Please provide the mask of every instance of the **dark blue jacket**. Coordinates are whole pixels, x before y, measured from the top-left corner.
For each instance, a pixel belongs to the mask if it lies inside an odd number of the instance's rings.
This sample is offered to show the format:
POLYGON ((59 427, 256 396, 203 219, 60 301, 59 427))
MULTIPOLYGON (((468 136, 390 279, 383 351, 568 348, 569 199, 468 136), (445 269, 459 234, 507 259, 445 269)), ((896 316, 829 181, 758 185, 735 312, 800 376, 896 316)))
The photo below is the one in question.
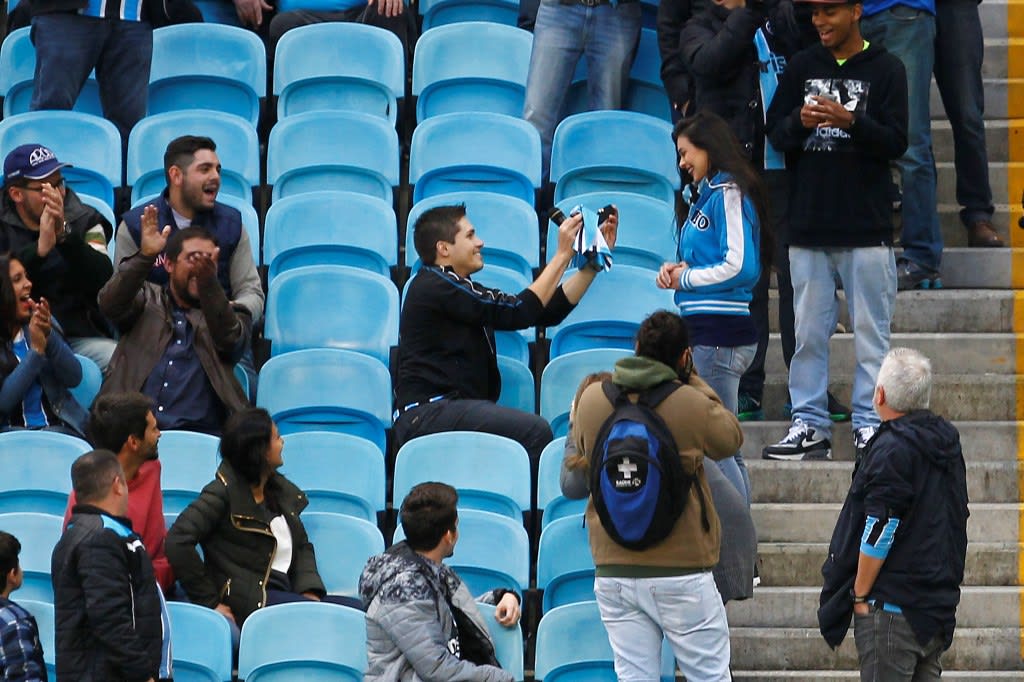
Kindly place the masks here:
POLYGON ((854 581, 866 516, 901 518, 892 546, 868 597, 899 606, 922 646, 939 634, 948 648, 952 640, 966 555, 968 506, 965 465, 956 428, 948 421, 924 409, 883 423, 874 437, 862 462, 855 470, 850 490, 838 519, 822 571, 824 582, 818 614, 820 630, 827 643, 834 647, 841 643, 849 626, 853 604, 848 592, 854 581))

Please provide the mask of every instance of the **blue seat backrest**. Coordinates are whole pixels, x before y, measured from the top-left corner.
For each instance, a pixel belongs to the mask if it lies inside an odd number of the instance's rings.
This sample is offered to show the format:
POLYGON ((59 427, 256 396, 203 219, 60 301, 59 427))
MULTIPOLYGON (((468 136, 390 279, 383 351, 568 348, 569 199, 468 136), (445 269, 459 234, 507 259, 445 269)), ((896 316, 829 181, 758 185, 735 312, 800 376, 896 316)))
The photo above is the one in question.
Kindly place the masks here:
POLYGON ((207 607, 178 601, 168 601, 167 606, 171 624, 172 645, 175 679, 202 679, 200 675, 205 674, 209 679, 230 682, 232 671, 231 631, 227 619, 217 612, 207 607))
POLYGON ((511 627, 506 627, 498 623, 495 617, 496 606, 477 602, 476 606, 479 610, 487 626, 495 646, 495 655, 502 669, 512 674, 513 678, 516 682, 522 682, 525 678, 524 674, 523 647, 523 636, 522 627, 518 624, 511 627))
POLYGON ((77 457, 93 449, 88 443, 76 437, 59 433, 27 430, 0 433, 0 471, 4 472, 0 480, 0 512, 14 512, 21 511, 63 515, 71 489, 70 468, 77 457), (26 462, 31 462, 32 466, 26 466, 26 462))
POLYGON ((375 524, 365 520, 342 514, 306 511, 301 514, 301 520, 316 554, 318 570, 328 594, 358 597, 358 584, 361 573, 368 559, 383 552, 385 547, 383 536, 375 524))
POLYGON ((556 437, 566 435, 571 402, 582 379, 592 373, 604 371, 613 371, 616 360, 633 354, 629 349, 592 349, 569 353, 552 359, 545 368, 541 376, 540 405, 541 416, 548 420, 556 437))
POLYGON ((285 435, 285 464, 281 471, 306 493, 309 500, 308 512, 323 512, 346 513, 376 524, 377 513, 385 510, 386 483, 384 459, 380 450, 369 440, 348 434, 329 432, 306 431, 285 435))
MULTIPOLYGON (((501 378, 501 391, 497 403, 503 406, 523 411, 531 414, 536 411, 535 386, 534 376, 529 367, 519 360, 501 354, 499 349, 497 362, 501 378)), ((512 336, 513 339, 521 339, 521 336, 512 336)))
POLYGON ((82 407, 88 410, 99 391, 103 380, 102 372, 96 363, 88 357, 76 354, 77 358, 82 369, 82 380, 77 386, 70 389, 71 394, 82 407))
POLYGON ((537 571, 537 588, 544 591, 543 606, 545 611, 564 604, 594 600, 594 562, 590 548, 588 533, 582 514, 559 518, 544 526, 539 543, 537 571))
POLYGON ((422 31, 426 31, 438 26, 461 22, 475 21, 497 23, 512 26, 517 26, 519 14, 519 4, 513 0, 425 0, 419 3, 419 11, 423 18, 422 31))

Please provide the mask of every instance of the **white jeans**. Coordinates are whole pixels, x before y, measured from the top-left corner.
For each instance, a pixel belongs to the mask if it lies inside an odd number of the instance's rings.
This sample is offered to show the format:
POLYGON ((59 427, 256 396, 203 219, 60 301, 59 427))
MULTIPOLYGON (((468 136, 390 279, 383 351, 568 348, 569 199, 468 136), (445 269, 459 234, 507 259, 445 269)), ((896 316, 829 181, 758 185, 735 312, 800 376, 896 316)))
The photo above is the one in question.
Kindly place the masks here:
POLYGON ((670 643, 680 670, 689 682, 729 682, 730 644, 726 611, 710 571, 681 576, 658 578, 596 578, 595 591, 599 608, 614 654, 615 671, 620 682, 659 682, 661 651, 663 635, 670 643))

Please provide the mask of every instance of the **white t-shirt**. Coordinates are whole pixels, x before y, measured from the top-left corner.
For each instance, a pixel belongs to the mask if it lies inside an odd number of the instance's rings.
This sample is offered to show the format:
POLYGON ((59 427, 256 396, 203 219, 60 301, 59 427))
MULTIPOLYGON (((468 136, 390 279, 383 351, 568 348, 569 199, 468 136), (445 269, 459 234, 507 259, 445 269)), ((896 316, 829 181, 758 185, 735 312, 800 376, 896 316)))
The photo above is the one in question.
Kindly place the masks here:
POLYGON ((291 565, 293 544, 290 529, 283 515, 278 515, 271 520, 270 524, 270 528, 277 541, 277 546, 271 567, 272 570, 287 574, 291 565))

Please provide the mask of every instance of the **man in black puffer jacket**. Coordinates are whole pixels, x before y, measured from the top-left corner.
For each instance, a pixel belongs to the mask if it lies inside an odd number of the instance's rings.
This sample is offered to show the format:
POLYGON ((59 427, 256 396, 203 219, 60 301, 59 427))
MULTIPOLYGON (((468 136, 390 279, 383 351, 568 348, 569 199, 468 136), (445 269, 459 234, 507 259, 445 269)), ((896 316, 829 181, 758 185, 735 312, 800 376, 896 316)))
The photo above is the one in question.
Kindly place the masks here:
POLYGON ((72 486, 78 501, 66 530, 53 552, 51 572, 54 586, 56 634, 56 666, 58 678, 78 682, 149 682, 171 678, 169 621, 150 560, 140 538, 132 529, 127 515, 128 485, 116 456, 108 450, 94 450, 79 457, 71 467, 72 486))
POLYGON ((846 635, 852 611, 863 680, 909 679, 908 671, 916 670, 914 680, 939 680, 939 655, 951 645, 966 556, 968 504, 965 467, 957 430, 951 423, 928 410, 932 375, 929 361, 917 351, 898 347, 887 354, 878 375, 874 403, 883 422, 856 468, 851 487, 836 525, 823 571, 824 582, 818 615, 821 632, 829 646, 837 647, 846 635))

